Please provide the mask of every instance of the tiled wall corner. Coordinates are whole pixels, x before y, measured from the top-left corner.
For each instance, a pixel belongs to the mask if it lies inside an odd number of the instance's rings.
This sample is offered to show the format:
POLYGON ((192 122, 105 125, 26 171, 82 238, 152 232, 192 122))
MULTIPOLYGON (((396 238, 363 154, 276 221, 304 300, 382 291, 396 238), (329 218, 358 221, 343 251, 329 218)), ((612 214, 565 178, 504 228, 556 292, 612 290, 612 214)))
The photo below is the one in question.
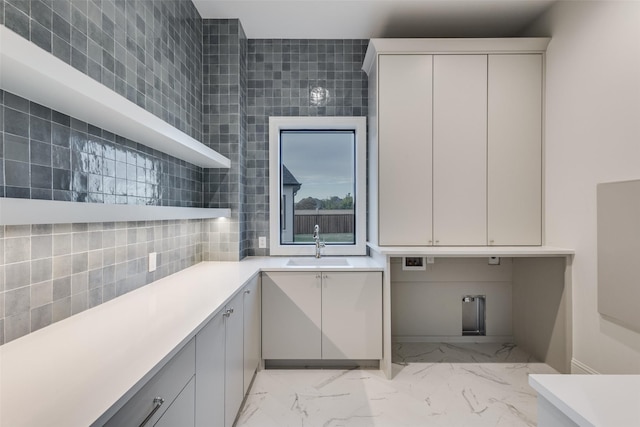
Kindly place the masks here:
POLYGON ((232 166, 227 170, 205 169, 203 200, 204 206, 224 206, 231 209, 231 217, 223 226, 214 221, 211 226, 215 234, 220 226, 226 230, 223 237, 226 242, 217 242, 209 246, 204 255, 205 260, 237 260, 244 257, 240 242, 246 216, 242 202, 245 191, 245 174, 246 168, 244 158, 246 151, 246 100, 242 98, 244 80, 246 79, 246 59, 242 58, 245 53, 246 39, 239 20, 235 19, 203 20, 203 140, 207 145, 229 158, 232 166))
POLYGON ((238 239, 239 234, 234 231, 238 229, 237 220, 230 218, 219 218, 217 219, 203 220, 202 230, 203 230, 202 240, 203 260, 208 261, 240 261, 240 245, 238 239))
POLYGON ((0 345, 95 306, 202 261, 203 247, 203 222, 199 220, 166 221, 6 226, 0 228, 0 345), (151 273, 147 272, 149 252, 158 252, 158 269, 151 273))

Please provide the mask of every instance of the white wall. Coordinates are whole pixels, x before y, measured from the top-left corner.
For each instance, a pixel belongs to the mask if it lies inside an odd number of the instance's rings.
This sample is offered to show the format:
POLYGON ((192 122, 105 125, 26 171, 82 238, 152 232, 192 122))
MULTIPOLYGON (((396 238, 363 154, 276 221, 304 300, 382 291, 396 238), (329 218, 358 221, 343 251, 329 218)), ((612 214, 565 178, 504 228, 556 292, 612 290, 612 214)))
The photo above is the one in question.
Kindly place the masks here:
POLYGON ((436 258, 435 263, 426 266, 426 271, 403 271, 400 257, 391 260, 391 314, 393 338, 397 340, 420 341, 460 341, 462 332, 462 298, 466 295, 486 295, 486 338, 466 337, 471 341, 491 340, 491 336, 501 342, 512 337, 512 268, 513 262, 511 258, 501 258, 501 265, 488 265, 488 258, 436 258))
POLYGON ((545 161, 546 245, 576 248, 573 268, 573 356, 575 361, 601 373, 640 373, 640 335, 601 318, 597 310, 596 183, 640 178, 640 1, 563 1, 555 5, 526 32, 526 36, 553 36, 547 52, 546 80, 546 150, 545 161))

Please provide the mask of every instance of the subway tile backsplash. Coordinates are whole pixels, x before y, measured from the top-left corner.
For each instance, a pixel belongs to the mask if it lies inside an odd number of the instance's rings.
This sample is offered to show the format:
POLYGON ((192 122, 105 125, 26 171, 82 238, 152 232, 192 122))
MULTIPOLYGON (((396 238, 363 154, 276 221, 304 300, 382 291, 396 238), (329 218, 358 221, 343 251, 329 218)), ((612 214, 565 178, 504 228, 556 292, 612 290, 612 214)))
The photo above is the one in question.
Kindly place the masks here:
POLYGON ((4 181, 0 188, 0 196, 22 198, 101 203, 194 207, 202 207, 202 186, 203 172, 201 168, 57 112, 7 92, 0 91, 0 113, 4 118, 3 146, 4 181))
POLYGON ((127 222, 9 226, 0 227, 0 345, 112 299, 166 276, 202 261, 203 253, 203 231, 211 220, 176 220, 171 221, 127 222), (147 257, 149 252, 158 252, 158 269, 151 273, 147 272, 147 257))

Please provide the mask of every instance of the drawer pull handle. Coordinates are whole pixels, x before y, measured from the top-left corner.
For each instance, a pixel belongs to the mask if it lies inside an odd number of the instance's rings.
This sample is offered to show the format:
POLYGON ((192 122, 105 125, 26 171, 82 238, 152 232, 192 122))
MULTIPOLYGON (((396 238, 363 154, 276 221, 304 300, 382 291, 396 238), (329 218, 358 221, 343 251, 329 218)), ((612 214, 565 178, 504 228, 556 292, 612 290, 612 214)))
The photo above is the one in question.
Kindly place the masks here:
POLYGON ((155 414, 157 412, 164 402, 164 399, 160 397, 157 397, 153 399, 153 401, 154 407, 147 417, 143 420, 139 427, 144 427, 150 420, 155 414))

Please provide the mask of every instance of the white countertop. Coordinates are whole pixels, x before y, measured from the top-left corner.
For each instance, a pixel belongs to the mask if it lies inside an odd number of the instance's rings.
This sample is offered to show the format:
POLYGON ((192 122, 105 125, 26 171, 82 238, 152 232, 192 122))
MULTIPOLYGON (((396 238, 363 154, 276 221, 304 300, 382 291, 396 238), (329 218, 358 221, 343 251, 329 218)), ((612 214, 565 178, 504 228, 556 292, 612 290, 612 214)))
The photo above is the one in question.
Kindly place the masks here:
POLYGON ((529 384, 541 395, 579 426, 620 427, 640 426, 640 375, 529 375, 529 384))
POLYGON ((422 256, 445 257, 494 257, 498 256, 503 257, 549 257, 575 255, 575 251, 571 249, 546 246, 440 246, 380 246, 368 243, 368 247, 382 255, 391 256, 422 256))
MULTIPOLYGON (((288 258, 249 258, 239 262, 203 262, 40 330, 0 346, 0 427, 47 426, 86 427, 95 421, 142 379, 177 351, 177 347, 189 340, 201 326, 220 310, 246 282, 261 271, 289 269, 285 266, 288 258)), ((369 257, 348 257, 351 267, 323 269, 353 271, 383 269, 369 257)), ((312 267, 308 268, 294 267, 296 271, 316 271, 322 268, 312 267)))

